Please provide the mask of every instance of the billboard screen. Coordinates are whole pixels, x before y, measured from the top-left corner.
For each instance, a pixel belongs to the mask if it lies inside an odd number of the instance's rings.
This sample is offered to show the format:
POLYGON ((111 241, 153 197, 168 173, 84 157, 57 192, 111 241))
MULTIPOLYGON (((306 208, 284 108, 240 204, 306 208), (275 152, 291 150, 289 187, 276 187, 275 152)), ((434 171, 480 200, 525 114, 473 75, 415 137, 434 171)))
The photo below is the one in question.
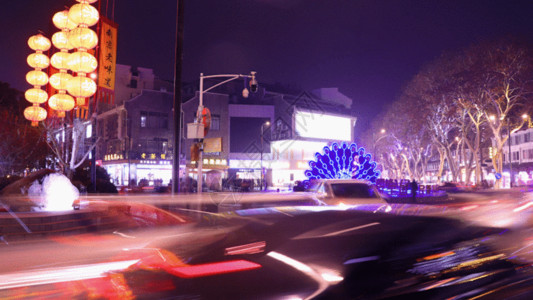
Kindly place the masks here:
POLYGON ((295 114, 295 134, 301 137, 321 139, 344 141, 351 141, 352 137, 352 118, 348 117, 343 117, 325 114, 320 112, 320 113, 297 111, 295 114))

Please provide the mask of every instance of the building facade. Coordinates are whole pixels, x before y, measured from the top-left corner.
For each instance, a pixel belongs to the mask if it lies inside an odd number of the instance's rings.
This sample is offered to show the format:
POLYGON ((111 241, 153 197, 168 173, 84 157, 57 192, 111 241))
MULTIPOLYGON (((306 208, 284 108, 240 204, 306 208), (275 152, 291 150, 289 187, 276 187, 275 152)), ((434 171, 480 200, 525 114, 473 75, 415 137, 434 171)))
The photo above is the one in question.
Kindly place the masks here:
MULTIPOLYGON (((314 154, 333 142, 353 141, 355 118, 350 115, 352 101, 334 88, 305 92, 288 91, 276 86, 261 85, 257 93, 251 93, 245 99, 242 95, 242 87, 246 85, 246 79, 238 79, 203 94, 203 105, 210 110, 210 127, 203 141, 202 168, 204 187, 210 190, 220 190, 231 187, 235 181, 246 182, 250 188, 258 189, 262 177, 269 187, 282 188, 290 187, 295 181, 303 180, 308 161, 314 159, 314 154)), ((171 84, 157 79, 151 69, 117 65, 115 102, 99 104, 96 130, 99 141, 96 154, 99 163, 106 169, 116 186, 149 185, 169 185, 172 179, 173 139, 173 97, 171 84)), ((199 92, 187 85, 191 91, 185 92, 182 107, 180 166, 180 180, 191 182, 198 179, 198 162, 192 154, 199 140, 187 139, 187 124, 195 122, 199 101, 199 92)), ((206 88, 219 82, 205 80, 206 88)))
MULTIPOLYGON (((249 185, 258 189, 261 181, 268 187, 281 188, 290 188, 297 181, 305 180, 304 172, 308 167, 308 161, 313 160, 316 152, 320 152, 324 147, 334 142, 353 141, 354 129, 356 119, 346 112, 351 110, 351 100, 334 89, 328 89, 294 94, 273 92, 268 86, 260 88, 256 94, 250 94, 248 98, 244 98, 239 94, 240 89, 234 89, 230 87, 214 93, 203 93, 204 106, 210 109, 213 124, 206 136, 203 157, 203 171, 207 188, 235 186, 235 181, 240 182, 245 181, 249 185), (214 138, 222 148, 213 152, 211 145, 214 138), (321 98, 316 95, 336 97, 342 101, 333 101, 321 98)), ((186 124, 194 121, 199 102, 198 94, 182 105, 186 124)), ((191 157, 190 152, 184 154, 188 162, 187 175, 197 180, 197 164, 191 157)), ((190 149, 197 141, 189 139, 182 143, 182 149, 190 149)), ((242 88, 242 82, 235 85, 242 88)))
POLYGON ((511 134, 511 138, 506 143, 502 150, 504 159, 503 162, 503 173, 501 174, 504 181, 505 186, 509 186, 509 182, 512 180, 513 186, 528 185, 533 184, 533 128, 526 128, 511 134))
POLYGON ((115 98, 113 103, 100 103, 98 109, 96 132, 100 139, 96 152, 97 163, 106 169, 114 184, 118 186, 135 186, 140 184, 152 186, 169 184, 172 178, 173 140, 173 94, 169 91, 171 84, 157 79, 151 69, 117 65, 115 98))

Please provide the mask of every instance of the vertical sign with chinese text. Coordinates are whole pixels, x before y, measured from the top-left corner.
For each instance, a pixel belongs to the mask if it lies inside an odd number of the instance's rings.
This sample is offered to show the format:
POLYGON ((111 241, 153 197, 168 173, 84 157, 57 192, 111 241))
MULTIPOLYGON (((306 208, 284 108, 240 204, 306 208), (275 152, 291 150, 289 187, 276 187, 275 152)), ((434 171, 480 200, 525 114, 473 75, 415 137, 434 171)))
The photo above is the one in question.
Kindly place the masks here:
POLYGON ((117 31, 118 25, 105 17, 101 17, 100 43, 99 64, 98 83, 98 87, 101 92, 100 99, 106 102, 111 102, 109 99, 113 93, 115 88, 116 57, 117 49, 117 31))

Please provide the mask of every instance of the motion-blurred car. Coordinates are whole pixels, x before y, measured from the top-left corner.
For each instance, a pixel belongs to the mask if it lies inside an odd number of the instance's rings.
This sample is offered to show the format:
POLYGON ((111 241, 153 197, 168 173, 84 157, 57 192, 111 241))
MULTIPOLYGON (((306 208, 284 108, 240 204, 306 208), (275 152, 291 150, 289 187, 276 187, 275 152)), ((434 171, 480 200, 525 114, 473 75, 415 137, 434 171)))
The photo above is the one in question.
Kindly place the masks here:
MULTIPOLYGON (((75 235, 50 236, 46 241, 12 243, 0 246, 0 254, 4 262, 0 267, 0 298, 69 298, 128 299, 137 298, 222 299, 333 299, 413 298, 439 299, 463 295, 470 297, 481 295, 513 280, 517 282, 531 274, 527 266, 511 260, 498 246, 498 241, 506 234, 504 229, 466 226, 460 221, 450 219, 391 215, 334 206, 303 206, 278 208, 270 207, 234 211, 220 214, 200 212, 197 221, 172 225, 141 227, 117 227, 112 230, 75 235)), ((180 215, 185 211, 169 206, 169 211, 180 215)), ((531 284, 526 282, 528 288, 521 288, 527 295, 531 295, 531 284)))
POLYGON ((456 183, 450 182, 446 182, 436 188, 440 191, 443 191, 447 193, 457 193, 465 190, 456 183))
POLYGON ((349 205, 372 204, 380 204, 387 205, 387 202, 374 185, 369 181, 353 179, 316 179, 311 181, 309 191, 314 192, 318 199, 329 205, 349 205))

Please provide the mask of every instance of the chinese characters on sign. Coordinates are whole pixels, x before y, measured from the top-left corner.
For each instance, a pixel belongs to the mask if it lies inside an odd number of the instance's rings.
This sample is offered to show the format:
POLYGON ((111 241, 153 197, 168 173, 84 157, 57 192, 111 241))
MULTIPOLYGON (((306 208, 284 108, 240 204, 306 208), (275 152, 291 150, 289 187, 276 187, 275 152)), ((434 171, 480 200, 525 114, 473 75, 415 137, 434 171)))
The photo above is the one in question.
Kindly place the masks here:
MULTIPOLYGON (((150 153, 141 153, 140 155, 140 159, 145 160, 151 160, 156 163, 156 160, 161 160, 160 164, 162 161, 166 161, 166 157, 167 155, 163 153, 162 154, 150 153)), ((123 155, 124 154, 107 154, 104 156, 104 160, 106 161, 121 160, 125 159, 123 155)))
POLYGON ((141 153, 141 155, 140 155, 142 159, 166 159, 166 154, 159 154, 151 153, 149 154, 145 153, 141 153))
POLYGON ((104 156, 104 160, 106 161, 117 160, 121 160, 123 159, 123 155, 121 154, 108 154, 104 156))
POLYGON ((115 83, 116 54, 117 40, 117 25, 111 21, 105 18, 102 18, 100 36, 100 49, 99 64, 98 85, 101 89, 105 89, 110 92, 114 91, 115 83))

